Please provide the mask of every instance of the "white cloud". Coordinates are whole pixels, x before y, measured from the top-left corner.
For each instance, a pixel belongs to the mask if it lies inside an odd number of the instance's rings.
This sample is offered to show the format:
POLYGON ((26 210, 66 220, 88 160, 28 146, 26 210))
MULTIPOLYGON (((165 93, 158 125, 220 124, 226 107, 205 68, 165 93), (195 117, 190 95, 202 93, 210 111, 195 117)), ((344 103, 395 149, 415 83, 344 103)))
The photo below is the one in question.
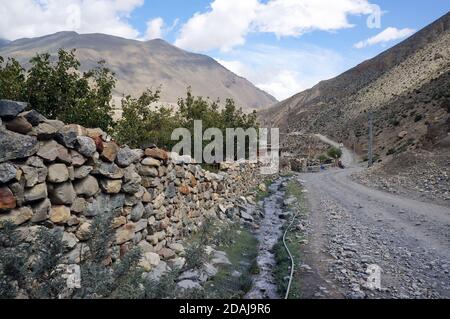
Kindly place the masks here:
POLYGON ((129 38, 138 38, 139 32, 127 22, 132 11, 143 4, 145 0, 16 0, 14 1, 0 1, 0 38, 4 38, 10 40, 26 37, 35 37, 68 30, 83 33, 104 33, 129 38))
POLYGON ((344 65, 343 59, 340 55, 333 51, 314 46, 306 46, 294 49, 285 49, 264 45, 260 45, 247 49, 236 49, 224 56, 215 59, 228 69, 237 74, 249 80, 258 87, 266 91, 276 97, 277 99, 282 100, 313 86, 323 79, 334 77, 350 66, 344 65))
POLYGON ((279 37, 286 36, 299 36, 307 32, 315 30, 332 31, 352 27, 348 20, 349 15, 373 14, 378 12, 377 7, 373 5, 367 0, 271 0, 264 4, 261 0, 214 0, 206 12, 198 12, 183 26, 175 44, 183 48, 198 51, 207 51, 215 49, 226 51, 245 43, 247 34, 251 32, 262 32, 273 33, 279 37))
POLYGON ((153 39, 162 38, 163 34, 164 20, 160 17, 147 21, 147 27, 145 35, 145 40, 149 40, 153 39))
POLYGON ((255 9, 259 4, 258 0, 216 0, 211 4, 209 12, 203 13, 197 13, 182 27, 181 32, 174 44, 179 47, 199 51, 207 51, 212 49, 219 48, 224 51, 228 51, 235 46, 245 44, 245 36, 248 32, 256 13, 255 9))
POLYGON ((368 39, 359 42, 354 45, 355 48, 361 49, 370 46, 378 44, 382 44, 388 42, 405 38, 415 33, 415 30, 409 28, 399 29, 392 27, 388 27, 380 33, 368 39))

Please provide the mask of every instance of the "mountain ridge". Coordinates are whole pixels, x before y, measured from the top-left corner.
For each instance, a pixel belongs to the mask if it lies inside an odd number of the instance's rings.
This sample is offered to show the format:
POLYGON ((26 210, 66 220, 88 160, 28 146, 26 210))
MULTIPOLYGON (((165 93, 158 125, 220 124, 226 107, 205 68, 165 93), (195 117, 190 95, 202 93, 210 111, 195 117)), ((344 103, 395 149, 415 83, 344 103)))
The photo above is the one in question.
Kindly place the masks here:
POLYGON ((27 67, 30 58, 37 53, 49 52, 54 58, 59 48, 76 49, 76 55, 81 63, 81 72, 94 67, 99 60, 105 60, 107 65, 116 75, 118 81, 115 93, 116 98, 120 98, 123 94, 137 96, 147 88, 155 89, 162 85, 161 102, 170 103, 176 103, 179 97, 185 96, 187 87, 190 86, 193 94, 223 101, 227 98, 233 98, 238 106, 247 111, 260 109, 278 102, 274 97, 260 89, 244 78, 237 75, 228 70, 214 59, 206 55, 188 52, 176 47, 161 39, 157 39, 146 41, 132 40, 99 33, 81 34, 71 31, 64 31, 36 38, 23 38, 8 43, 0 47, 0 56, 7 57, 12 56, 27 67))

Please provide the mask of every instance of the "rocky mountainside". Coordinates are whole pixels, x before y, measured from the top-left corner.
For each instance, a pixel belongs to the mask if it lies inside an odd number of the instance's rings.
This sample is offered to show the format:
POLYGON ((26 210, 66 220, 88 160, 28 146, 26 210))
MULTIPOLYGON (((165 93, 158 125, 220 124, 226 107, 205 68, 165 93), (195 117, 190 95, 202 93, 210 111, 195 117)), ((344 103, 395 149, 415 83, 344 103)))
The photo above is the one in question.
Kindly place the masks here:
POLYGON ((372 59, 364 62, 352 69, 331 80, 323 81, 314 87, 277 104, 269 109, 260 112, 259 116, 264 125, 279 127, 284 132, 297 132, 322 133, 355 148, 359 154, 365 154, 367 147, 367 126, 369 110, 375 114, 375 155, 382 160, 411 149, 426 149, 445 153, 449 146, 450 82, 450 12, 430 25, 403 42, 372 59))
POLYGON ((162 86, 161 102, 176 103, 179 97, 185 96, 187 87, 191 86, 193 94, 223 101, 227 98, 233 98, 239 107, 248 110, 266 108, 277 102, 275 98, 261 90, 245 79, 236 75, 228 70, 213 59, 207 56, 184 51, 160 39, 144 42, 126 39, 103 34, 78 34, 74 32, 61 32, 38 38, 26 39, 20 39, 0 46, 0 56, 6 57, 10 56, 15 58, 25 65, 36 53, 50 52, 54 56, 59 48, 71 49, 76 48, 82 71, 93 68, 100 59, 106 60, 107 66, 115 72, 118 80, 115 95, 119 97, 123 94, 139 95, 147 88, 155 88, 162 86))

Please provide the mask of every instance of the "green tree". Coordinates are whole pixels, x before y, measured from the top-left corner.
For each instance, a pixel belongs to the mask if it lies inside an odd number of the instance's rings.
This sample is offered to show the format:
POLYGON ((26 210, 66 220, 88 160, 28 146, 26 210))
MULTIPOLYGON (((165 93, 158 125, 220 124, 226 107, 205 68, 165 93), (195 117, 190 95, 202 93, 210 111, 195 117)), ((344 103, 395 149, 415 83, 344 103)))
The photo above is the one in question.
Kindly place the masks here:
POLYGON ((25 71, 18 61, 12 58, 8 58, 7 62, 4 65, 4 59, 0 55, 0 97, 3 98, 13 100, 21 100, 24 98, 25 86, 25 71))

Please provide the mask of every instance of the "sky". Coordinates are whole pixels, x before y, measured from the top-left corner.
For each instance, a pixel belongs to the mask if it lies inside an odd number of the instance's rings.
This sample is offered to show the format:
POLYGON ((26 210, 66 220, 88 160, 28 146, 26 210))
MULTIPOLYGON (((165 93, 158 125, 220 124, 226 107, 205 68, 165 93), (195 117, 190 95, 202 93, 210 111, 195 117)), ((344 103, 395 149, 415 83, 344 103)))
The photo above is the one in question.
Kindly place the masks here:
POLYGON ((450 0, 249 0, 14 0, 0 0, 0 39, 15 40, 20 38, 41 36, 61 31, 75 31, 79 33, 104 33, 142 41, 161 38, 185 50, 208 55, 238 75, 245 77, 257 86, 281 100, 313 86, 322 80, 331 78, 393 46, 448 12, 450 8, 450 0))

